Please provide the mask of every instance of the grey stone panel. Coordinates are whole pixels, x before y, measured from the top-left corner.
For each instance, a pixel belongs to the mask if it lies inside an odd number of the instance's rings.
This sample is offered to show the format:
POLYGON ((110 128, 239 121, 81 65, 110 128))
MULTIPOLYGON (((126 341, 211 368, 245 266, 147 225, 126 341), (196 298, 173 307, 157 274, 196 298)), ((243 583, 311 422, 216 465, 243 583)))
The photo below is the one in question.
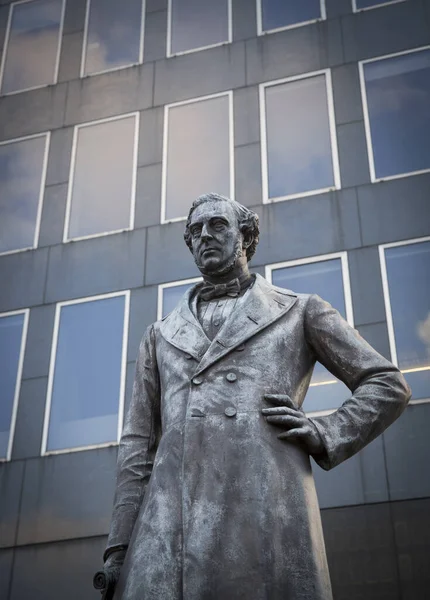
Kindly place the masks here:
POLYGON ((9 598, 9 592, 11 581, 13 560, 14 560, 14 549, 9 549, 5 550, 0 550, 0 596, 6 600, 9 598))
POLYGON ((67 84, 58 84, 0 98, 0 134, 2 140, 11 139, 31 134, 44 132, 58 128, 63 125, 65 110, 67 84))
POLYGON ((58 78, 58 82, 65 82, 71 80, 80 78, 80 72, 82 55, 83 39, 83 30, 75 33, 71 33, 63 36, 62 42, 58 78))
POLYGON ((429 31, 422 2, 415 0, 409 0, 405 2, 394 3, 379 9, 369 10, 343 17, 342 24, 345 58, 345 62, 349 62, 371 58, 411 49, 429 43, 429 31))
POLYGON ((247 85, 259 83, 313 71, 337 65, 343 62, 341 31, 339 20, 330 20, 279 32, 251 39, 246 42, 246 75, 247 85))
POLYGON ((124 411, 124 419, 126 416, 129 408, 132 395, 134 381, 135 375, 135 367, 136 363, 134 362, 127 363, 126 378, 125 400, 124 411))
POLYGON ((17 545, 108 534, 109 528, 115 483, 115 473, 117 454, 117 446, 112 447, 61 454, 27 460, 23 488, 20 518, 17 541, 17 545))
POLYGON ((245 48, 243 42, 228 44, 214 48, 169 58, 155 63, 154 105, 156 106, 207 95, 245 86, 245 48))
POLYGON ((15 546, 20 507, 20 501, 25 465, 24 461, 15 461, 13 462, 0 463, 0 487, 1 491, 0 498, 0 547, 15 546))
POLYGON ((68 89, 65 121, 65 125, 73 125, 145 109, 152 105, 153 63, 147 63, 98 75, 88 76, 82 79, 73 81, 68 84, 68 89))
POLYGON ((181 221, 152 227, 148 228, 147 256, 145 274, 145 285, 150 285, 196 277, 200 275, 189 250, 184 241, 183 237, 186 221, 181 221))
POLYGON ((161 215, 161 189, 162 167, 161 163, 138 168, 137 173, 136 204, 135 209, 135 227, 137 228, 160 224, 161 215))
POLYGON ((427 598, 430 587, 430 498, 392 503, 392 517, 395 530, 401 588, 402 600, 418 600, 427 598))
POLYGON ((162 107, 145 110, 140 113, 139 135, 138 166, 140 167, 162 162, 163 142, 163 129, 164 111, 162 107))
POLYGON ((239 41, 256 36, 257 34, 257 27, 256 6, 256 2, 247 0, 232 0, 232 15, 233 37, 233 41, 239 41))
POLYGON ((7 6, 3 6, 1 7, 0 8, 0 50, 4 51, 4 44, 7 26, 9 14, 9 7, 7 6))
POLYGON ((352 0, 325 0, 326 14, 328 19, 335 18, 348 14, 352 12, 352 0))
POLYGON ((235 166, 235 199, 242 204, 246 206, 254 206, 262 201, 261 159, 260 144, 255 143, 246 146, 242 146, 234 148, 235 166))
POLYGON ((339 125, 337 128, 337 135, 339 156, 341 181, 344 188, 370 183, 370 176, 365 131, 363 121, 339 125))
POLYGON ((386 322, 357 326, 357 329, 361 336, 378 352, 387 359, 391 361, 391 357, 387 326, 386 322))
POLYGON ((363 241, 363 245, 370 245, 386 243, 399 240, 425 236, 430 233, 430 215, 429 204, 430 172, 429 174, 417 175, 360 187, 358 189, 358 201, 363 241))
POLYGON ((378 247, 366 247, 350 251, 348 254, 348 261, 351 287, 354 315, 354 322, 356 326, 370 323, 374 323, 384 321, 386 317, 385 312, 378 247))
POLYGON ((147 13, 145 21, 144 48, 144 62, 153 61, 165 58, 166 56, 167 28, 167 10, 165 11, 160 11, 147 13))
POLYGON ((357 247, 361 245, 355 189, 341 191, 274 203, 258 207, 256 211, 260 217, 260 241, 253 264, 261 265, 330 253, 357 247))
POLYGON ((167 0, 146 0, 146 12, 148 13, 158 11, 167 10, 167 4, 168 4, 167 0))
POLYGON ((62 243, 64 227, 67 199, 68 183, 50 186, 45 188, 39 235, 38 247, 48 246, 62 243))
POLYGON ((69 34, 74 33, 79 31, 83 31, 85 23, 85 17, 87 0, 66 0, 66 6, 63 29, 63 34, 69 34))
POLYGON ((73 138, 73 128, 63 128, 52 132, 51 134, 48 161, 46 180, 45 184, 48 186, 67 182, 69 178, 70 166, 73 138))
POLYGON ((257 86, 252 86, 235 90, 233 95, 234 105, 234 142, 235 146, 248 145, 256 142, 260 142, 260 123, 259 100, 259 92, 257 86))
POLYGON ((428 458, 430 453, 430 438, 428 434, 430 425, 430 403, 410 405, 399 419, 384 433, 384 437, 390 497, 391 500, 402 500, 430 496, 430 483, 428 458))
POLYGON ((339 600, 365 599, 370 600, 399 600, 399 586, 394 535, 390 515, 390 504, 381 504, 332 509, 322 511, 323 527, 334 599, 339 600))
POLYGON ((343 506, 388 501, 388 492, 384 460, 382 438, 377 438, 359 453, 329 472, 324 471, 312 461, 312 467, 320 506, 322 509, 343 506))
POLYGON ((332 69, 332 86, 333 90, 335 115, 337 125, 359 120, 363 121, 363 111, 358 68, 357 64, 346 64, 332 69))
POLYGON ((41 378, 30 379, 22 381, 19 398, 17 418, 12 451, 12 459, 21 459, 39 456, 41 451, 42 434, 45 411, 48 381, 48 377, 39 377, 41 378))
POLYGON ((255 267, 250 265, 250 272, 253 273, 257 273, 264 277, 265 277, 265 267, 263 266, 257 266, 255 267))
POLYGON ((95 600, 101 596, 92 586, 92 581, 95 571, 99 570, 102 565, 102 556, 107 541, 105 537, 98 537, 87 539, 32 546, 16 549, 10 600, 22 600, 26 599, 37 600, 74 600, 95 600))
POLYGON ((29 319, 24 359, 22 377, 24 379, 47 376, 49 372, 49 367, 51 347, 55 315, 55 305, 43 305, 31 309, 29 319))
POLYGON ((139 287, 143 285, 145 250, 146 230, 142 229, 60 245, 51 248, 48 274, 47 278, 45 302, 54 302, 139 287))
POLYGON ((0 280, 3 284, 0 287, 0 312, 29 307, 43 303, 44 289, 48 258, 48 249, 42 249, 25 251, 0 257, 0 280))
POLYGON ((137 357, 140 343, 143 336, 148 326, 149 326, 157 320, 157 296, 158 290, 157 286, 151 286, 132 290, 130 301, 130 312, 127 361, 135 361, 137 357))

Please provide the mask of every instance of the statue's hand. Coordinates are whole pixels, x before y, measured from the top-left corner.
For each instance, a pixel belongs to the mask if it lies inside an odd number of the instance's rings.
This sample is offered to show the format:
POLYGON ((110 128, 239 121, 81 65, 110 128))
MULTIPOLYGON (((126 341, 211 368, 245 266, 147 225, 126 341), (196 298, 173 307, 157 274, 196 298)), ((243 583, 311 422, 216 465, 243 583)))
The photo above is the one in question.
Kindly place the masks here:
POLYGON ((110 597, 114 590, 119 579, 120 572, 125 558, 126 550, 122 549, 114 551, 109 555, 104 564, 103 570, 104 576, 105 574, 106 586, 101 590, 104 594, 108 589, 109 593, 106 597, 110 597))
POLYGON ((269 394, 264 396, 265 400, 277 406, 269 408, 263 408, 262 413, 266 418, 267 422, 273 425, 288 430, 281 433, 277 436, 279 439, 284 440, 304 446, 309 454, 316 455, 322 453, 324 449, 322 440, 316 427, 312 421, 308 419, 302 410, 296 407, 288 395, 269 394))

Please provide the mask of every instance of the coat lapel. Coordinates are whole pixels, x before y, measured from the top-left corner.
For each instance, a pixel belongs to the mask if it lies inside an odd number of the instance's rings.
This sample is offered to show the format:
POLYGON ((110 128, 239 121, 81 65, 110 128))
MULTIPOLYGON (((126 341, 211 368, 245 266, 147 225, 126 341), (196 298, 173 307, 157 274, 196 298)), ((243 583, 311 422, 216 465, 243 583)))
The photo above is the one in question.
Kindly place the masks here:
POLYGON ((195 374, 199 374, 236 347, 280 318, 296 303, 298 297, 292 292, 280 291, 275 287, 268 283, 264 278, 257 274, 255 283, 243 298, 242 302, 237 305, 205 352, 195 374))

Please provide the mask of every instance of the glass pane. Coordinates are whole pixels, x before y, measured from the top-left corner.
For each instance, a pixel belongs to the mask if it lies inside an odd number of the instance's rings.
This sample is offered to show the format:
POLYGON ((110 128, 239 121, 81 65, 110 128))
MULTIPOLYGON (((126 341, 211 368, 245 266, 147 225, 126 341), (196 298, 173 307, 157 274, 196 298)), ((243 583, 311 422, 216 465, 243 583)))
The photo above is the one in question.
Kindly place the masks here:
POLYGON ((412 390, 413 399, 430 398, 430 245, 430 241, 389 248, 385 252, 388 282, 398 365, 403 372, 412 390))
POLYGON ((358 10, 371 7, 377 6, 382 4, 393 3, 401 1, 402 0, 356 0, 356 9, 358 10))
POLYGON ((79 128, 78 132, 68 237, 71 238, 91 235, 129 228, 134 170, 134 142, 136 118, 133 116, 79 128))
POLYGON ((117 441, 118 415, 119 410, 125 299, 125 295, 111 298, 68 305, 62 307, 59 327, 51 405, 47 450, 56 450, 117 441))
POLYGON ((334 181, 325 74, 273 86, 266 88, 266 119, 269 198, 278 198, 333 187, 334 181))
POLYGON ((365 64, 364 68, 369 118, 376 177, 381 178, 430 168, 430 49, 365 64))
POLYGON ((86 75, 125 66, 139 62, 142 19, 142 0, 89 0, 90 6, 84 75, 86 75))
POLYGON ((192 50, 228 41, 228 0, 218 0, 215 2, 212 0, 171 0, 171 54, 192 50))
POLYGON ((15 250, 24 248, 33 247, 42 181, 46 140, 46 135, 39 137, 0 145, 0 252, 15 250))
POLYGON ((262 18, 262 27, 263 31, 267 31, 278 28, 285 27, 321 18, 321 7, 320 0, 300 0, 300 3, 295 0, 261 0, 262 18))
POLYGON ((222 96, 206 100, 170 107, 168 116, 167 180, 166 185, 166 220, 186 216, 193 200, 204 193, 213 191, 230 197, 230 155, 229 132, 229 96, 222 96))
MULTIPOLYGON (((277 269, 272 272, 272 281, 274 285, 290 289, 298 293, 317 294, 332 305, 346 320, 346 312, 343 280, 341 259, 331 259, 329 260, 277 269)), ((339 407, 351 394, 348 388, 319 363, 316 363, 311 383, 304 402, 303 409, 309 412, 339 407)))
POLYGON ((17 383, 17 379, 24 321, 25 315, 22 314, 0 317, 0 379, 1 383, 0 390, 0 458, 6 458, 7 454, 12 414, 17 383))
POLYGON ((9 93, 33 87, 51 84, 54 82, 59 40, 59 32, 62 10, 62 0, 36 0, 13 5, 10 31, 6 53, 1 93, 9 93))
POLYGON ((163 317, 170 313, 178 304, 182 297, 186 292, 190 288, 194 286, 197 282, 191 283, 169 287, 163 289, 162 302, 162 317, 163 317))

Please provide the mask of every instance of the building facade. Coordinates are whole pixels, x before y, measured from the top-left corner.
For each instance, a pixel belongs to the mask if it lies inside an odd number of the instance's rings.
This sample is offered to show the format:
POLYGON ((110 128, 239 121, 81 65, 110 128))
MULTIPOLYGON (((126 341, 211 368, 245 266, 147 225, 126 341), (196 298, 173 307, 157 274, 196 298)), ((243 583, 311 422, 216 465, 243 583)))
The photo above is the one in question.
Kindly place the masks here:
MULTIPOLYGON (((413 391, 413 399, 403 415, 388 431, 353 458, 328 473, 314 466, 335 599, 427 599, 430 585, 430 475, 429 471, 430 381, 430 0, 145 0, 0 0, 0 596, 6 600, 98 598, 91 584, 106 544, 114 491, 117 445, 133 384, 135 360, 145 327, 171 310, 199 274, 183 241, 184 220, 192 199, 208 190, 226 194, 257 211, 261 221, 261 241, 250 266, 275 284, 301 292, 315 292, 329 300, 374 348, 400 366, 413 391)), ((330 412, 340 406, 350 391, 318 364, 304 406, 309 414, 330 412)))

